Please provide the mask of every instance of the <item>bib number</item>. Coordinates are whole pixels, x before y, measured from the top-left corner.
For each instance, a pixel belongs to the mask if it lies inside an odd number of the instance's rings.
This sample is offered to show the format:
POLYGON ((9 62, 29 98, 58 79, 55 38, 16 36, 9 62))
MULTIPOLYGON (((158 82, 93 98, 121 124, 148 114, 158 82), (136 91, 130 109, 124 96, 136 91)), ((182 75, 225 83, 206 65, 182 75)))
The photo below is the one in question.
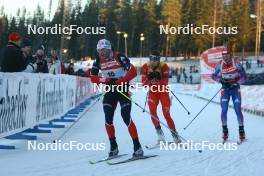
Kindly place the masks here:
POLYGON ((115 77, 115 73, 113 72, 109 72, 107 73, 109 77, 115 77))

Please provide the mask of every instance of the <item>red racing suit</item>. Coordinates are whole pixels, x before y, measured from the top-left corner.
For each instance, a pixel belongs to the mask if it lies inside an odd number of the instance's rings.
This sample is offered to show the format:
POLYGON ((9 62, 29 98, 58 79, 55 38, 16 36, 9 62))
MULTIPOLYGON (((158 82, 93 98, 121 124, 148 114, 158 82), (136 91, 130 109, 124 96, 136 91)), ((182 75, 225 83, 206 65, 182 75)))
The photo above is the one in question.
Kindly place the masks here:
MULTIPOLYGON (((163 62, 161 62, 158 67, 154 69, 150 67, 149 63, 144 64, 142 68, 142 81, 143 85, 148 85, 150 89, 148 93, 148 102, 149 108, 151 115, 157 118, 158 118, 157 113, 157 109, 159 102, 161 102, 163 114, 170 129, 176 132, 176 128, 173 120, 170 114, 170 105, 171 105, 169 93, 168 88, 169 68, 167 64, 163 62), (160 75, 160 79, 149 80, 148 75, 152 72, 158 72, 160 75)), ((160 128, 160 124, 159 121, 152 117, 152 121, 156 129, 160 128)))

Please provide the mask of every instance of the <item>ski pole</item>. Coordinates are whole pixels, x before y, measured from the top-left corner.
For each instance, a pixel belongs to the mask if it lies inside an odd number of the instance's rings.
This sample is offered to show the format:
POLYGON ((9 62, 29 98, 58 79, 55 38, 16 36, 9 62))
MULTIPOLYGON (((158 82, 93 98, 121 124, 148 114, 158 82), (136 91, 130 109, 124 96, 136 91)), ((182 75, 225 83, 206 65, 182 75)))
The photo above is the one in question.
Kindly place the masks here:
MULTIPOLYGON (((143 110, 144 113, 145 111, 146 106, 148 99, 148 92, 146 95, 145 102, 143 110)), ((147 81, 146 79, 143 84, 144 85, 147 81)))
MULTIPOLYGON (((161 124, 168 129, 174 134, 178 136, 184 141, 188 143, 189 143, 189 141, 180 135, 178 134, 167 126, 166 124, 161 121, 160 121, 158 117, 154 116, 149 112, 147 111, 143 111, 147 113, 151 116, 151 117, 160 122, 160 124, 161 124)), ((118 92, 133 103, 137 106, 142 109, 142 106, 141 106, 130 97, 126 95, 122 92, 118 91, 118 92)), ((201 151, 203 150, 198 150, 199 153, 203 152, 201 151)))
POLYGON ((75 124, 77 124, 78 120, 79 122, 81 118, 84 117, 85 114, 93 107, 97 104, 98 101, 99 103, 100 99, 108 92, 104 92, 103 94, 99 96, 89 108, 83 113, 81 117, 80 117, 72 124, 67 128, 68 129, 64 131, 57 139, 53 140, 53 143, 57 143, 55 142, 61 139, 70 131, 75 124))
POLYGON ((148 100, 148 94, 147 92, 144 105, 143 112, 145 112, 146 105, 148 100))
POLYGON ((217 92, 208 102, 197 114, 186 126, 185 128, 184 126, 184 130, 186 130, 188 127, 188 125, 189 127, 192 123, 199 115, 208 105, 217 95, 221 90, 222 88, 217 91, 217 92))
POLYGON ((170 91, 172 94, 182 106, 187 112, 189 116, 190 114, 190 113, 187 109, 183 104, 173 92, 173 91, 170 90, 170 91))
MULTIPOLYGON (((177 135, 185 141, 187 142, 187 140, 178 134, 167 126, 166 124, 159 120, 159 118, 151 114, 149 111, 145 110, 144 112, 145 112, 151 116, 151 117, 160 122, 160 124, 161 124, 168 129, 174 134, 177 135)), ((141 106, 130 97, 124 94, 123 92, 119 91, 118 91, 119 93, 133 103, 141 109, 143 110, 143 107, 141 106)))

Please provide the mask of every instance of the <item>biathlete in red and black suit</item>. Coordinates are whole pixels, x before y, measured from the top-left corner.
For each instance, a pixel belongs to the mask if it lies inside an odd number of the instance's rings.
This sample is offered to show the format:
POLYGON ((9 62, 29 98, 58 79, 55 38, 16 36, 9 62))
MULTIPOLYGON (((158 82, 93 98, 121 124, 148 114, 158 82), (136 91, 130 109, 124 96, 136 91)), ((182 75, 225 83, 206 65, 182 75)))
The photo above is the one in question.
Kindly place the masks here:
MULTIPOLYGON (((124 55, 123 55, 118 52, 112 52, 111 44, 107 39, 103 39, 98 41, 97 48, 97 52, 95 60, 91 72, 91 79, 93 83, 109 85, 116 85, 129 86, 129 81, 136 77, 137 73, 135 67, 131 64, 129 59, 124 55), (101 71, 101 76, 99 76, 99 71, 101 71)), ((134 147, 134 151, 133 156, 143 156, 144 153, 141 146, 138 136, 136 127, 131 117, 131 101, 118 92, 116 88, 112 88, 111 91, 107 92, 104 96, 103 102, 103 106, 105 117, 105 126, 110 142, 110 146, 111 146, 109 154, 110 157, 118 154, 118 146, 116 141, 115 132, 115 128, 113 124, 114 113, 118 102, 120 103, 121 109, 121 115, 125 124, 127 125, 129 133, 133 141, 134 147)), ((125 95, 129 96, 128 88, 122 91, 125 95)))

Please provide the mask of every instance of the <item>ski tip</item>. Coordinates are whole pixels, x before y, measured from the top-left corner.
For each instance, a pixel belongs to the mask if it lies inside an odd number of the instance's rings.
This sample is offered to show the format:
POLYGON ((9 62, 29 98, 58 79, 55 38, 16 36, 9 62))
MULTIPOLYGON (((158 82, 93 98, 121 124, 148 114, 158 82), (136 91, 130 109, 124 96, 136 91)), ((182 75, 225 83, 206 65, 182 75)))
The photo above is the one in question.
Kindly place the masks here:
POLYGON ((247 139, 243 139, 245 140, 241 140, 237 141, 238 146, 239 145, 247 141, 247 139))
POLYGON ((159 147, 159 144, 154 144, 156 145, 150 146, 146 145, 145 147, 148 151, 149 150, 155 149, 159 147))
POLYGON ((111 157, 109 158, 110 157, 105 158, 95 161, 89 161, 90 164, 96 164, 104 162, 115 159, 128 155, 129 154, 120 154, 113 157, 111 157))
POLYGON ((123 164, 139 160, 142 160, 155 157, 160 156, 158 155, 143 155, 145 156, 136 157, 132 157, 122 161, 116 162, 107 162, 109 161, 105 162, 109 165, 116 165, 123 164))
POLYGON ((111 165, 115 165, 112 163, 107 161, 106 164, 111 165))
POLYGON ((237 144, 240 145, 246 141, 237 141, 237 144))
POLYGON ((222 140, 222 144, 224 144, 229 141, 229 138, 223 138, 222 140))

